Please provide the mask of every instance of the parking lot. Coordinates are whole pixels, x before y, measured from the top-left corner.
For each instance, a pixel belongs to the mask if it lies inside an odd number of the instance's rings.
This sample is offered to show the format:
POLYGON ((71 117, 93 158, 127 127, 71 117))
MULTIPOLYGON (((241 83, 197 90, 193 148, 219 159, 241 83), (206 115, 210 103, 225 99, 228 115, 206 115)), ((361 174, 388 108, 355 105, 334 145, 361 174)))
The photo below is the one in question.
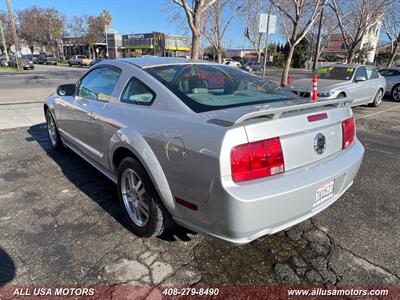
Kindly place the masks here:
POLYGON ((7 123, 12 112, 19 110, 20 117, 13 121, 24 127, 3 126, 0 135, 0 284, 114 284, 121 283, 160 284, 269 284, 292 283, 363 284, 400 284, 400 259, 398 254, 400 246, 400 104, 386 99, 379 108, 357 107, 354 111, 357 121, 357 134, 366 149, 364 160, 354 184, 339 201, 318 215, 283 232, 260 239, 248 245, 236 247, 179 227, 159 238, 141 239, 130 234, 116 200, 116 190, 112 183, 70 151, 60 153, 53 151, 48 139, 39 97, 64 81, 72 82, 84 72, 79 68, 43 67, 32 72, 8 75, 0 74, 1 103, 0 108, 1 124, 7 123), (33 115, 23 125, 17 122, 29 113, 33 115), (8 98, 15 97, 15 105, 8 102, 8 98))

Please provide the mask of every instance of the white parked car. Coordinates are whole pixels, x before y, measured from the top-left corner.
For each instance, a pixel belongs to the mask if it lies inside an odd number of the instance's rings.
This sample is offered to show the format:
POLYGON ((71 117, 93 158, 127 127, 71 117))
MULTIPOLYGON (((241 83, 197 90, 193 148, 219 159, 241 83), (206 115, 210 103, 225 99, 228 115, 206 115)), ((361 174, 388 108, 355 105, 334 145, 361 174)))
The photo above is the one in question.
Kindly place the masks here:
POLYGON ((233 67, 239 67, 239 68, 241 67, 241 63, 237 61, 229 61, 225 64, 233 67))

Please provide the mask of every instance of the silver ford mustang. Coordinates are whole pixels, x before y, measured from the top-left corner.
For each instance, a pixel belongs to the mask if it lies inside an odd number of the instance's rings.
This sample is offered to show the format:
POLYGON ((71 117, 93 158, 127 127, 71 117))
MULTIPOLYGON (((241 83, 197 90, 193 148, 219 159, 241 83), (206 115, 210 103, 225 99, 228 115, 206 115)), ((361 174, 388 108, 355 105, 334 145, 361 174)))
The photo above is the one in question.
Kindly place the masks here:
MULTIPOLYGON (((376 107, 380 105, 385 92, 386 82, 385 78, 381 75, 373 67, 353 64, 334 64, 336 65, 323 66, 317 69, 318 79, 318 97, 320 101, 346 97, 352 99, 352 106, 356 106, 366 104, 376 107)), ((305 98, 310 98, 312 89, 312 80, 309 78, 294 81, 290 86, 291 91, 305 98)))
POLYGON ((58 86, 57 93, 48 97, 44 105, 50 141, 56 150, 68 147, 118 185, 118 192, 121 206, 135 234, 142 237, 159 235, 175 222, 192 229, 237 244, 247 243, 259 237, 277 232, 311 217, 331 205, 350 187, 362 161, 364 149, 355 136, 355 125, 348 98, 313 103, 256 76, 233 67, 184 59, 146 57, 133 59, 107 60, 94 65, 77 83, 58 86))

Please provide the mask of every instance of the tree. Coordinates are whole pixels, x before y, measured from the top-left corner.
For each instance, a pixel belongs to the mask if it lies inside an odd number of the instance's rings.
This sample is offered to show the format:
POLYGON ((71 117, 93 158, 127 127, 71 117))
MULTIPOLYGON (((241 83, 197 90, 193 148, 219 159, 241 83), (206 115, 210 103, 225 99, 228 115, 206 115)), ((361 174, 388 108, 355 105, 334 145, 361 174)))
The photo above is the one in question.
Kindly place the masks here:
POLYGON ((29 46, 33 50, 35 44, 42 46, 47 46, 51 48, 53 53, 56 54, 55 48, 57 44, 57 40, 61 39, 63 34, 65 22, 65 16, 55 8, 42 8, 33 6, 28 8, 17 11, 18 29, 19 35, 29 46))
MULTIPOLYGON (((0 22, 2 23, 5 39, 6 47, 9 47, 12 43, 12 35, 11 28, 7 14, 5 11, 0 11, 0 22)), ((3 44, 1 42, 0 46, 2 47, 3 44)), ((3 50, 4 52, 4 49, 3 50)))
POLYGON ((261 13, 265 11, 266 4, 264 0, 247 0, 242 7, 243 22, 245 30, 244 34, 247 39, 255 50, 257 54, 257 61, 260 62, 262 53, 263 45, 263 34, 259 33, 259 17, 261 13))
POLYGON ((295 50, 293 54, 293 59, 292 66, 295 68, 304 68, 306 64, 306 63, 310 58, 309 52, 308 49, 310 48, 310 44, 307 39, 302 39, 299 43, 295 48, 295 50))
POLYGON ((379 27, 380 23, 391 4, 392 0, 354 0, 350 1, 344 0, 332 0, 332 4, 329 4, 336 16, 338 25, 339 28, 343 37, 344 44, 347 50, 347 62, 352 63, 356 56, 356 51, 364 37, 370 30, 379 27))
POLYGON ((293 58, 294 51, 296 47, 302 40, 308 32, 320 13, 327 0, 270 0, 271 4, 277 9, 281 17, 283 30, 287 40, 289 48, 281 81, 282 86, 286 85, 291 63, 293 58))
POLYGON ((198 59, 200 51, 201 29, 201 22, 205 12, 210 6, 214 4, 217 0, 192 0, 192 5, 188 5, 188 0, 172 0, 172 2, 181 7, 184 11, 186 16, 187 22, 192 33, 192 48, 191 55, 192 59, 198 59))
POLYGON ((400 40, 400 2, 393 4, 391 12, 383 21, 383 27, 384 31, 388 38, 390 43, 390 55, 387 63, 387 67, 391 67, 396 58, 397 52, 399 48, 400 40))
MULTIPOLYGON (((217 53, 215 47, 211 46, 209 46, 204 49, 204 56, 210 60, 215 60, 218 54, 217 53)), ((220 53, 222 58, 226 57, 226 54, 224 50, 222 49, 220 53)))
POLYGON ((98 16, 89 16, 87 15, 75 16, 71 25, 71 29, 73 33, 78 39, 80 43, 88 45, 90 50, 89 55, 92 59, 95 56, 94 45, 98 42, 104 39, 104 35, 106 31, 106 29, 111 23, 112 18, 110 13, 108 11, 104 11, 98 16))
POLYGON ((101 16, 104 20, 104 22, 107 28, 108 29, 112 22, 112 18, 111 13, 107 10, 103 10, 103 11, 101 15, 101 16))
POLYGON ((218 0, 210 6, 207 12, 206 19, 210 21, 205 24, 205 28, 204 35, 210 44, 214 47, 217 58, 218 63, 222 63, 222 52, 223 54, 222 40, 225 34, 227 29, 233 20, 240 10, 240 6, 236 0, 218 0))

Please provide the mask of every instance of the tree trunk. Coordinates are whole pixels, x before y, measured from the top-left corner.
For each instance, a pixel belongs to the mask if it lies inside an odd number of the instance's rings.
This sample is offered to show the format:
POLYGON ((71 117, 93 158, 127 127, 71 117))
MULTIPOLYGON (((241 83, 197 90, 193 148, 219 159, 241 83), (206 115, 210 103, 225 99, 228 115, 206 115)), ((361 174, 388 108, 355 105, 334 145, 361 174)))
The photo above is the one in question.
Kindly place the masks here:
POLYGON ((200 52, 200 48, 201 34, 197 33, 192 33, 192 41, 191 58, 194 59, 198 59, 199 57, 200 52))
POLYGON ((348 51, 348 54, 347 63, 350 64, 354 62, 355 54, 355 47, 351 47, 348 51))
POLYGON ((392 50, 387 67, 391 67, 391 66, 393 63, 397 53, 398 45, 399 47, 399 43, 400 42, 396 41, 392 50))
POLYGON ((281 86, 285 86, 287 83, 287 78, 289 73, 290 67, 292 60, 295 48, 295 46, 291 45, 290 44, 289 49, 288 56, 287 56, 283 72, 281 80, 281 86))
POLYGON ((261 52, 259 49, 257 52, 257 62, 260 63, 261 61, 261 52))
POLYGON ((220 63, 221 65, 222 61, 222 53, 220 52, 217 53, 217 57, 218 63, 220 63))

